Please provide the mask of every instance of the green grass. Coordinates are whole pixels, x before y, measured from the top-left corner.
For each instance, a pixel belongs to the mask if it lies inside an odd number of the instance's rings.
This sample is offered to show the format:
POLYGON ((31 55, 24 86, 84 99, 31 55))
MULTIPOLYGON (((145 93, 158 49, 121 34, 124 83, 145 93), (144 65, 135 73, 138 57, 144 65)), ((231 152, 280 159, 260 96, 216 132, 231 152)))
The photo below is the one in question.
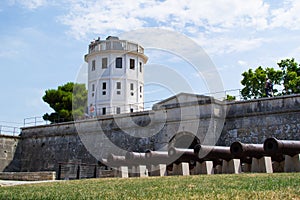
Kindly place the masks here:
POLYGON ((249 174, 227 175, 209 175, 187 176, 154 177, 144 178, 132 178, 122 179, 118 178, 96 179, 90 179, 36 184, 7 187, 0 187, 0 199, 273 199, 300 199, 300 173, 281 173, 279 174, 249 174))

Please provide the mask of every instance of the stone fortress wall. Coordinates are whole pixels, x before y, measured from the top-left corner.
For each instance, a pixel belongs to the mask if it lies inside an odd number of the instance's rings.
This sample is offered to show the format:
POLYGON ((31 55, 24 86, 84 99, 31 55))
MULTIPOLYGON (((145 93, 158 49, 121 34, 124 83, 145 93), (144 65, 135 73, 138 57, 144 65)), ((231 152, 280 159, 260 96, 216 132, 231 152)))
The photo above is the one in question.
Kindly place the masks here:
POLYGON ((0 135, 0 172, 6 170, 4 169, 11 170, 11 171, 18 170, 20 166, 20 161, 19 157, 20 153, 20 149, 18 145, 20 140, 20 137, 16 136, 12 136, 0 135), (7 169, 7 166, 10 166, 9 169, 7 169))
POLYGON ((46 171, 57 171, 59 163, 70 162, 96 164, 107 157, 108 153, 123 154, 127 151, 135 151, 142 152, 148 149, 155 150, 167 150, 168 146, 182 147, 186 144, 204 143, 208 141, 217 141, 217 145, 229 146, 233 141, 241 141, 245 143, 262 143, 266 138, 274 136, 280 139, 300 140, 300 95, 294 95, 235 102, 222 102, 209 97, 181 93, 177 97, 172 97, 158 104, 154 105, 153 110, 112 116, 108 115, 82 121, 23 128, 20 138, 7 139, 8 146, 0 145, 1 156, 7 147, 15 150, 14 158, 6 157, 6 161, 1 163, 1 171, 19 171, 23 172, 46 171), (15 142, 8 141, 13 139, 15 142))
POLYGON ((247 101, 232 102, 227 104, 228 106, 228 113, 226 117, 226 121, 219 141, 219 145, 229 146, 233 142, 237 140, 246 143, 257 143, 255 144, 263 143, 266 138, 275 137, 278 139, 287 140, 300 140, 300 95, 290 95, 288 96, 283 96, 271 98, 265 98, 247 101))

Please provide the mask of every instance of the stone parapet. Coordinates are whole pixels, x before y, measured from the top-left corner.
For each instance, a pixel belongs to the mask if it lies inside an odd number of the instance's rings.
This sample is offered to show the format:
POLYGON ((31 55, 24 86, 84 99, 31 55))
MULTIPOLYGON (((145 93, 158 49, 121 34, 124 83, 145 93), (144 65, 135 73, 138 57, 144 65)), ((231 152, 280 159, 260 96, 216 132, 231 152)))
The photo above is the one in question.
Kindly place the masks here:
POLYGON ((0 172, 0 179, 5 180, 11 180, 28 181, 36 181, 51 180, 55 180, 56 178, 56 172, 52 172, 51 171, 47 172, 0 172))

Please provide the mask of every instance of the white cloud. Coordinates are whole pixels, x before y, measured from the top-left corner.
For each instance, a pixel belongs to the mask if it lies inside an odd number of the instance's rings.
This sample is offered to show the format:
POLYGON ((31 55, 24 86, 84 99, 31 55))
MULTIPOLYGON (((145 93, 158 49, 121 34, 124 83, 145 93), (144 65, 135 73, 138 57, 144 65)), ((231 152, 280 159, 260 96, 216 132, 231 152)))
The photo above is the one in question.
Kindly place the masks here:
POLYGON ((97 1, 91 1, 84 3, 81 1, 76 1, 72 0, 72 4, 71 4, 69 9, 69 13, 60 18, 61 22, 71 27, 70 34, 76 38, 80 38, 85 37, 88 33, 105 34, 105 35, 110 34, 121 31, 125 31, 135 29, 143 26, 143 21, 137 18, 133 13, 138 11, 138 6, 137 1, 103 1, 105 2, 97 1))
POLYGON ((188 28, 196 33, 198 29, 202 29, 208 32, 220 32, 237 26, 246 27, 255 27, 258 29, 263 29, 267 27, 267 21, 269 5, 260 0, 254 0, 250 2, 237 0, 229 1, 222 0, 217 3, 212 1, 202 1, 194 0, 188 1, 184 0, 148 1, 135 0, 121 1, 98 1, 96 0, 87 2, 78 0, 70 0, 69 13, 61 17, 62 23, 70 26, 72 35, 78 38, 83 37, 90 33, 106 34, 114 30, 119 31, 125 31, 143 27, 156 26, 165 26, 183 32, 188 28))
POLYGON ((10 0, 15 4, 21 4, 29 9, 33 9, 47 5, 59 5, 65 9, 66 13, 58 17, 59 22, 69 27, 67 33, 77 39, 89 38, 98 35, 102 36, 113 35, 118 35, 123 32, 148 27, 161 27, 174 30, 193 38, 210 53, 219 54, 225 54, 233 52, 252 50, 270 41, 267 36, 263 35, 267 31, 271 31, 275 28, 282 27, 289 29, 296 30, 300 29, 300 18, 297 12, 300 8, 300 2, 296 0, 285 0, 284 3, 261 0, 244 1, 240 0, 233 0, 229 1, 225 0, 213 1, 185 0, 167 0, 163 1, 141 0, 132 0, 122 1, 112 0, 108 1, 92 0, 88 1, 82 0, 67 0, 62 2, 57 0, 10 0))
POLYGON ((226 34, 225 36, 221 35, 218 37, 210 38, 206 38, 204 42, 203 39, 199 39, 199 40, 204 47, 205 50, 210 54, 221 54, 236 53, 240 52, 249 51, 259 47, 264 43, 271 42, 272 40, 273 39, 259 38, 235 38, 233 35, 232 37, 229 33, 228 37, 226 34))
POLYGON ((282 8, 275 9, 271 11, 272 15, 272 22, 270 26, 273 28, 280 27, 284 27, 288 29, 295 30, 297 29, 298 31, 300 28, 300 19, 299 15, 300 5, 300 1, 298 0, 285 0, 282 8))
POLYGON ((225 1, 227 0, 221 0, 217 3, 212 1, 184 0, 149 1, 139 0, 118 1, 114 0, 110 1, 103 1, 93 0, 88 2, 80 0, 68 0, 67 14, 60 16, 59 20, 70 28, 68 33, 78 39, 84 38, 90 35, 109 35, 120 34, 120 32, 128 31, 145 27, 162 27, 178 31, 196 39, 202 45, 207 45, 212 52, 227 53, 235 51, 246 51, 254 48, 258 46, 264 41, 260 38, 250 40, 247 38, 231 36, 231 32, 236 31, 236 29, 264 30, 268 27, 269 5, 262 0, 255 0, 247 2, 239 0, 225 1))
POLYGON ((47 0, 11 0, 9 1, 11 5, 15 5, 18 4, 28 9, 33 10, 42 6, 44 6, 48 4, 50 2, 47 0))
POLYGON ((102 35, 112 34, 144 27, 168 27, 181 32, 192 34, 197 34, 204 31, 206 34, 219 33, 230 31, 234 29, 249 28, 252 30, 262 30, 271 29, 275 27, 285 27, 291 29, 300 29, 300 17, 298 17, 298 12, 300 8, 300 2, 296 0, 285 0, 283 4, 279 2, 273 2, 267 3, 266 0, 254 0, 250 1, 234 0, 229 1, 225 0, 213 1, 185 0, 167 0, 163 1, 141 0, 132 0, 122 1, 112 0, 108 1, 94 0, 87 1, 83 0, 67 0, 62 2, 57 0, 9 0, 13 4, 20 4, 29 9, 35 9, 42 6, 49 5, 59 5, 65 9, 67 13, 60 17, 60 21, 64 24, 70 27, 69 33, 76 38, 81 38, 91 34, 104 34, 102 35), (281 7, 273 6, 279 4, 281 7))
POLYGON ((247 61, 242 60, 238 60, 238 62, 237 63, 241 66, 247 66, 248 65, 247 61))
POLYGON ((234 0, 230 1, 222 0, 217 3, 214 1, 201 1, 201 3, 198 1, 191 1, 189 6, 191 11, 188 14, 190 20, 196 24, 201 22, 206 28, 215 27, 220 27, 226 29, 239 26, 239 27, 256 26, 260 28, 264 28, 269 6, 261 0, 247 1, 234 0))

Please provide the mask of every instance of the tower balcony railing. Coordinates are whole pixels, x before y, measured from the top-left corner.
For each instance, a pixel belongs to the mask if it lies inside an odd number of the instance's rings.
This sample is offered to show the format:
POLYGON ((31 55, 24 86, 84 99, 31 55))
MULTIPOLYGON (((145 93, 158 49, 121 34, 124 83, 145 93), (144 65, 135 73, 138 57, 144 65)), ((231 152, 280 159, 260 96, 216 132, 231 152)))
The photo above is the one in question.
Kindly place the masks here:
POLYGON ((144 52, 144 48, 139 45, 135 43, 124 40, 107 40, 103 41, 98 40, 94 41, 89 45, 89 54, 91 53, 103 51, 111 51, 113 50, 120 51, 135 52, 143 54, 144 52))

